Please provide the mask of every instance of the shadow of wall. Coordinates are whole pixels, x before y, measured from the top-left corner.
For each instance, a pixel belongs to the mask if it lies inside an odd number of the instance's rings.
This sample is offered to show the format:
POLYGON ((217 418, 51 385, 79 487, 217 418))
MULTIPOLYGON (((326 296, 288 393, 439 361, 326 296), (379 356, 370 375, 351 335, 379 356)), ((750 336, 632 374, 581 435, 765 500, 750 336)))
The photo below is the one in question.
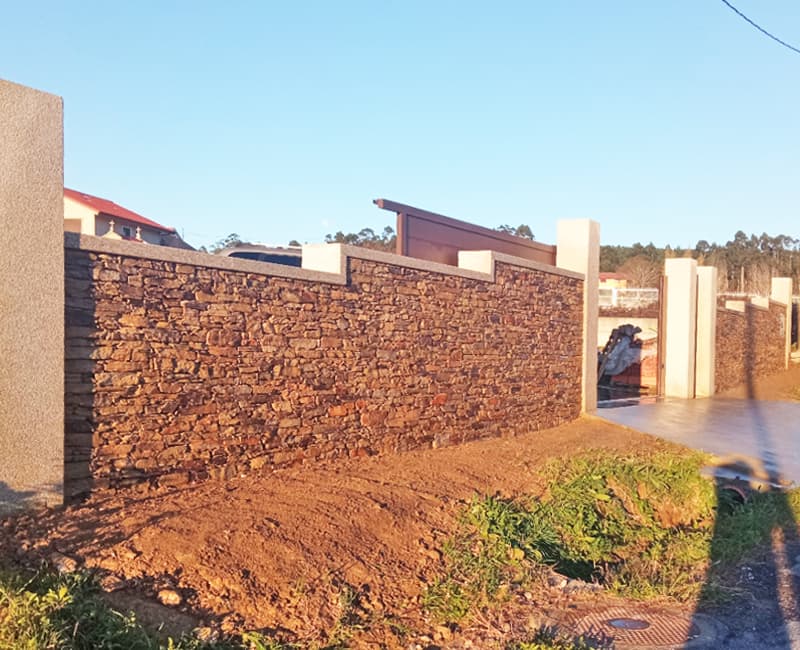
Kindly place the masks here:
POLYGON ((730 636, 741 641, 744 636, 752 637, 752 647, 793 647, 797 633, 789 624, 800 619, 800 577, 791 570, 800 551, 797 522, 787 494, 782 487, 786 483, 780 471, 781 462, 776 453, 775 437, 781 433, 771 429, 763 413, 764 406, 755 399, 755 383, 758 377, 760 345, 764 337, 762 310, 748 309, 736 323, 743 321, 743 345, 727 353, 740 355, 737 361, 743 371, 749 405, 751 435, 755 440, 760 467, 739 463, 717 467, 715 483, 717 507, 712 538, 709 551, 710 566, 696 609, 698 614, 717 613, 735 626, 746 622, 751 628, 730 630, 730 636), (752 540, 760 528, 766 528, 767 535, 739 568, 729 566, 733 540, 752 540), (756 489, 768 492, 766 496, 753 492, 750 481, 767 469, 766 485, 759 484, 756 489), (736 509, 754 508, 752 517, 729 518, 736 509))

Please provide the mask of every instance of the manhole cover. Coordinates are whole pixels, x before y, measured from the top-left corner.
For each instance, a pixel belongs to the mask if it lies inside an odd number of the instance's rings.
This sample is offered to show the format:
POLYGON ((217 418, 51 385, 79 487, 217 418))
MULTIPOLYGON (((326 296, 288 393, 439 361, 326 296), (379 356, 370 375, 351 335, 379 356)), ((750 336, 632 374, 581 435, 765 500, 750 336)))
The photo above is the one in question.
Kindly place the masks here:
POLYGON ((645 620, 640 619, 620 618, 616 618, 605 621, 605 623, 616 629, 627 630, 643 630, 650 627, 650 623, 645 620))
MULTIPOLYGON (((709 631, 694 622, 688 617, 659 612, 618 607, 591 613, 577 621, 575 630, 578 635, 608 641, 613 640, 616 647, 635 646, 656 647, 671 647, 685 644, 703 637, 705 641, 709 641, 709 631)), ((710 637, 715 636, 712 630, 710 637)))

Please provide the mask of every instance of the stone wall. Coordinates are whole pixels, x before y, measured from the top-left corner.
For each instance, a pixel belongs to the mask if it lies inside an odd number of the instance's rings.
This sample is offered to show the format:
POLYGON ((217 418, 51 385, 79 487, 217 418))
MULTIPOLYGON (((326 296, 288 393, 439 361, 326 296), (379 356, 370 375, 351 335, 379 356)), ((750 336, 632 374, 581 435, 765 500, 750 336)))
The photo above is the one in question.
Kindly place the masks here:
POLYGON ((68 496, 88 491, 92 486, 181 483, 324 459, 453 444, 473 439, 538 430, 572 420, 581 412, 582 276, 534 263, 519 265, 497 262, 493 276, 346 247, 345 274, 322 282, 309 271, 170 250, 66 235, 66 470, 68 496))
POLYGON ((785 320, 786 306, 770 300, 768 307, 761 307, 748 302, 743 305, 743 311, 721 308, 717 309, 715 367, 716 375, 715 384, 717 393, 754 379, 783 371, 785 362, 785 320))

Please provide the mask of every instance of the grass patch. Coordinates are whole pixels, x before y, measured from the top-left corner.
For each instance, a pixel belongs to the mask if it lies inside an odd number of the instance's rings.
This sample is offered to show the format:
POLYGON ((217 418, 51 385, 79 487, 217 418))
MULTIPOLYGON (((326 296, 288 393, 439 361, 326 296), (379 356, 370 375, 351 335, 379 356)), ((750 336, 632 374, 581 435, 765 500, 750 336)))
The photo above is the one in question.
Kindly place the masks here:
POLYGON ((283 644, 256 632, 245 633, 241 638, 208 642, 204 642, 192 636, 161 639, 144 629, 137 621, 133 613, 121 613, 108 606, 100 596, 100 591, 93 577, 87 574, 60 574, 45 567, 33 573, 6 567, 0 569, 0 650, 289 650, 296 647, 283 644))
POLYGON ((387 613, 371 614, 363 606, 361 592, 345 582, 337 584, 340 614, 336 623, 326 635, 327 641, 319 643, 310 642, 296 643, 256 631, 249 631, 211 641, 203 641, 190 634, 176 639, 154 634, 137 621, 134 612, 122 613, 110 607, 102 597, 102 593, 93 576, 88 573, 61 574, 46 566, 34 572, 0 565, 0 650, 343 650, 359 643, 350 638, 360 632, 385 625, 400 640, 411 632, 387 613))
POLYGON ((750 550, 768 540, 775 526, 794 526, 800 507, 800 493, 756 493, 742 506, 731 501, 698 471, 707 459, 703 454, 654 454, 643 458, 600 454, 553 462, 542 471, 546 489, 540 496, 508 500, 490 496, 476 497, 463 513, 459 529, 444 548, 445 572, 424 593, 423 604, 436 620, 459 621, 475 610, 501 602, 516 585, 528 582, 545 564, 570 577, 600 582, 619 595, 643 599, 665 597, 682 601, 696 597, 707 580, 707 573, 712 564, 717 571, 741 559, 750 550))
POLYGON ((504 646, 504 650, 592 650, 597 646, 592 646, 582 638, 574 638, 567 635, 557 633, 549 628, 543 628, 536 633, 533 637, 527 640, 510 642, 504 646))

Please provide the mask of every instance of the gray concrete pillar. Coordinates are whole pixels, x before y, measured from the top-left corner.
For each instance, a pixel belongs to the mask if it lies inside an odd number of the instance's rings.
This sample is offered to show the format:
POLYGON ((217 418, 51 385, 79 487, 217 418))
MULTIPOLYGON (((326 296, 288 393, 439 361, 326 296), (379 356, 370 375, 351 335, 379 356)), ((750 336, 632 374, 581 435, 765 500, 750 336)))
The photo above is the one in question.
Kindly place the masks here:
POLYGON ((64 251, 63 228, 63 110, 61 98, 0 79, 0 257, 0 510, 35 504, 55 505, 62 502, 64 457, 64 251))
POLYGON ((695 365, 697 286, 697 261, 689 258, 672 258, 665 261, 665 274, 667 278, 666 321, 664 329, 666 341, 665 350, 665 397, 695 398, 695 365))
POLYGON ((594 412, 597 407, 597 346, 598 330, 600 225, 596 222, 588 219, 560 220, 557 224, 557 242, 556 265, 561 268, 580 273, 585 276, 584 287, 584 301, 582 349, 583 360, 582 369, 582 412, 594 412))

